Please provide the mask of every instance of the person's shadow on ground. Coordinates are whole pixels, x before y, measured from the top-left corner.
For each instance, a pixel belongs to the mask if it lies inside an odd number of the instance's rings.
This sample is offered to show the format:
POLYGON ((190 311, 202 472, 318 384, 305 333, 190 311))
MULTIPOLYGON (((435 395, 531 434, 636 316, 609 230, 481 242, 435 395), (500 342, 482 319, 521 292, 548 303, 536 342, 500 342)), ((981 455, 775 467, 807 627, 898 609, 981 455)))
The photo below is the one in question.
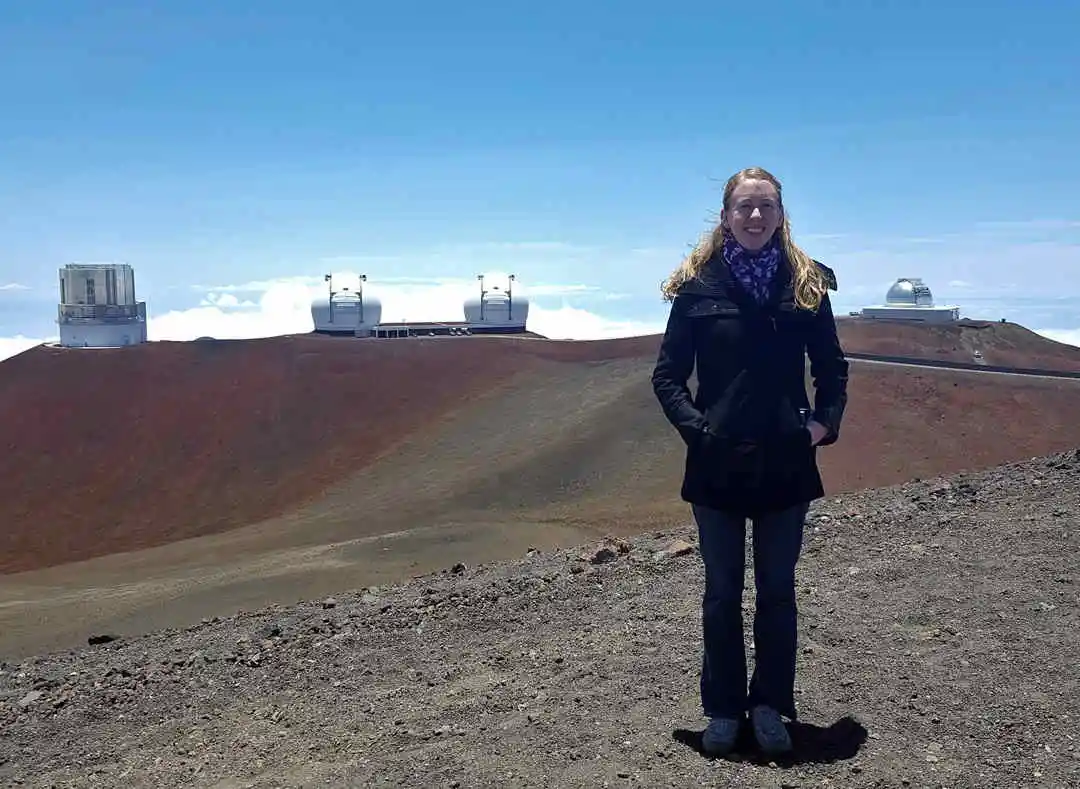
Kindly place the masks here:
MULTIPOLYGON (((786 724, 792 738, 793 752, 777 758, 766 758, 757 746, 749 721, 742 725, 735 750, 725 758, 730 761, 741 760, 763 765, 773 763, 780 767, 788 767, 804 764, 822 764, 851 759, 855 756, 868 737, 868 731, 854 717, 846 716, 826 728, 801 722, 794 722, 786 724)), ((702 732, 676 728, 672 735, 675 740, 691 748, 707 758, 713 758, 704 752, 702 745, 702 732)))

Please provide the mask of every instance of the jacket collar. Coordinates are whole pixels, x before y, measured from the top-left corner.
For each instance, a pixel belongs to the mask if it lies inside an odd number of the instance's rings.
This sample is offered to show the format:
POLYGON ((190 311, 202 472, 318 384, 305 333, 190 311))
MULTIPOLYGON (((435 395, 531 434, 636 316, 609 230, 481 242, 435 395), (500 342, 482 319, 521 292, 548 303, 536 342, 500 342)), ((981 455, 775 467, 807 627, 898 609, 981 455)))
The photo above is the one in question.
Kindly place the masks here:
POLYGON ((710 298, 729 300, 745 310, 754 312, 778 310, 787 312, 795 310, 793 281, 790 269, 786 261, 782 261, 770 285, 769 296, 763 304, 759 304, 734 277, 717 251, 703 268, 699 276, 686 281, 679 290, 680 294, 710 298))

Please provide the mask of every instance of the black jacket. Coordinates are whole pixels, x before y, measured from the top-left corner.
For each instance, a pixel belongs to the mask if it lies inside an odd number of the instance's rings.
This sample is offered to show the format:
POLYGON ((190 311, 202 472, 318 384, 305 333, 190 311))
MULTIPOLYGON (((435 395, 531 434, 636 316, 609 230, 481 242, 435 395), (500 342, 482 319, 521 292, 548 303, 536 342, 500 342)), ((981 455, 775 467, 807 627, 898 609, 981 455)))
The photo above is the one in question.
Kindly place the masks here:
MULTIPOLYGON (((819 446, 836 442, 847 398, 848 364, 840 345, 828 293, 816 312, 795 305, 790 268, 781 264, 767 301, 760 306, 732 276, 725 265, 713 261, 700 278, 686 282, 674 298, 652 378, 653 388, 666 416, 688 446, 681 495, 687 502, 749 515, 807 502, 825 495, 816 457, 805 423, 810 414, 830 431, 819 446), (806 391, 806 357, 816 392, 812 409, 806 391), (697 394, 691 393, 687 382, 696 365, 697 394)), ((832 291, 836 289, 835 275, 820 263, 832 291)))

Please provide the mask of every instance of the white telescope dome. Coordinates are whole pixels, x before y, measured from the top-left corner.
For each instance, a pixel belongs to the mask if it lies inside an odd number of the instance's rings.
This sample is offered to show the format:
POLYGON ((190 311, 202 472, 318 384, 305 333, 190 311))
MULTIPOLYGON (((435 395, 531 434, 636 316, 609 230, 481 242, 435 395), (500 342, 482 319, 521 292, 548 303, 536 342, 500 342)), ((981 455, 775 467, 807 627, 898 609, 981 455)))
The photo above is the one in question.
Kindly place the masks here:
POLYGON ((380 323, 382 318, 382 303, 377 297, 366 292, 361 296, 355 291, 344 289, 334 293, 332 297, 328 294, 317 297, 312 301, 311 312, 315 331, 325 333, 339 333, 344 334, 369 333, 372 328, 380 323))
POLYGON ((900 278, 890 287, 886 295, 886 304, 901 306, 933 306, 934 302, 931 290, 920 278, 900 278))
POLYGON ((464 318, 467 323, 482 325, 525 326, 529 310, 529 301, 527 297, 512 290, 509 294, 500 287, 492 286, 486 290, 481 298, 480 294, 467 298, 464 303, 464 318))

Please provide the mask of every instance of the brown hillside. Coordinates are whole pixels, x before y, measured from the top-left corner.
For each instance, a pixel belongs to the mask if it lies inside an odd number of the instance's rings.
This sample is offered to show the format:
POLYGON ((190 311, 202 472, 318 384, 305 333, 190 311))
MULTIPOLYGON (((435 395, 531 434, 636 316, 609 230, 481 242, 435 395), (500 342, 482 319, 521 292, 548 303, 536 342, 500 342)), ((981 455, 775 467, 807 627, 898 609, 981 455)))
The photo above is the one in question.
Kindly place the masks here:
POLYGON ((583 362, 651 349, 655 340, 627 339, 601 345, 479 338, 414 339, 403 342, 355 342, 312 335, 255 340, 149 344, 128 349, 76 350, 39 347, 8 360, 0 368, 0 444, 5 450, 0 461, 0 573, 137 549, 231 529, 285 512, 359 470, 413 431, 427 432, 449 412, 551 356, 583 362))
POLYGON ((967 320, 941 326, 908 324, 850 317, 838 318, 838 327, 844 347, 848 352, 897 356, 906 356, 920 359, 972 363, 975 351, 981 351, 983 364, 1060 371, 1080 371, 1080 348, 1051 340, 1017 324, 967 320))
POLYGON ((15 527, 3 530, 0 568, 9 571, 45 561, 68 561, 118 550, 128 550, 219 531, 273 515, 294 506, 362 466, 411 431, 428 429, 481 385, 498 386, 530 361, 507 345, 491 345, 484 354, 447 354, 433 343, 418 341, 410 344, 341 342, 319 337, 294 337, 239 342, 158 343, 122 350, 80 351, 40 348, 10 360, 0 368, 0 412, 20 415, 1 427, 3 489, 0 520, 15 527))
MULTIPOLYGON (((266 529, 236 533, 231 550, 319 544, 429 523, 464 522, 480 516, 633 531, 682 511, 675 495, 682 451, 659 412, 648 383, 657 337, 581 343, 497 338, 443 338, 394 342, 361 342, 313 337, 288 337, 253 341, 162 343, 115 351, 68 351, 40 347, 0 367, 0 412, 21 415, 1 428, 0 493, 0 572, 15 572, 226 532, 281 515, 269 544, 266 529)), ((848 490, 1013 460, 1080 445, 1080 383, 965 373, 886 368, 855 364, 849 415, 841 444, 822 454, 831 490, 848 490)))

